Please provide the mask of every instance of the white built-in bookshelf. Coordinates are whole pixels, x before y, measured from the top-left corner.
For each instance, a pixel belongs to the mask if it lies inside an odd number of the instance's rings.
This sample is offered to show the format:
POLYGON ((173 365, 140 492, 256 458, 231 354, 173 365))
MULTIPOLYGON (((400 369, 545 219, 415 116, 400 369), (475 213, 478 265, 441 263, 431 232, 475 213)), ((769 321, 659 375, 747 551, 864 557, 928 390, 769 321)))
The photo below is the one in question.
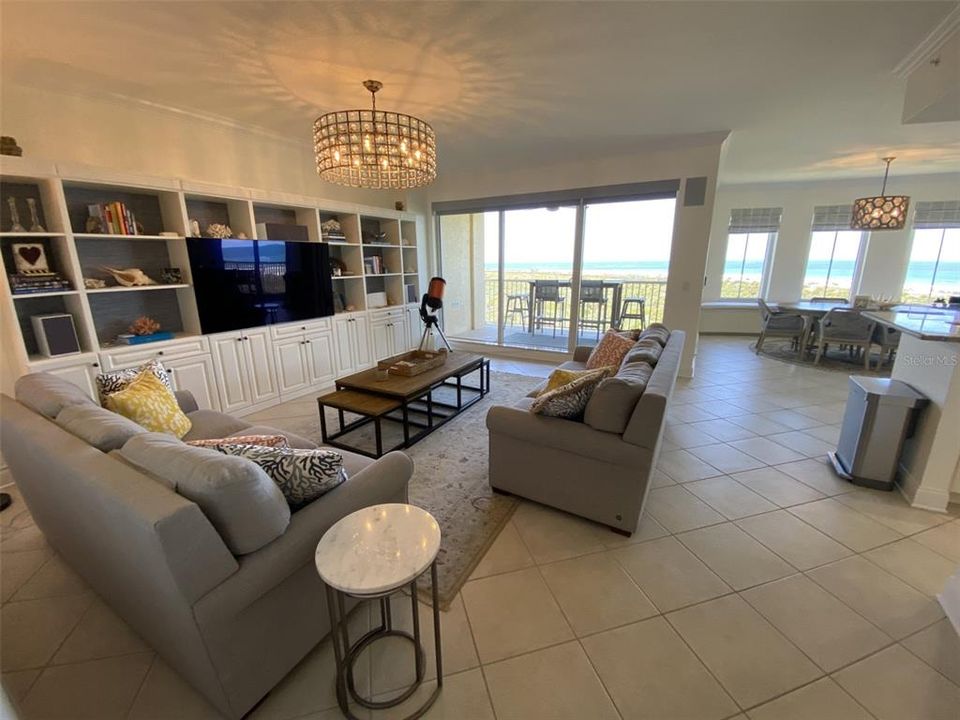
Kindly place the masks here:
POLYGON ((229 225, 235 235, 257 238, 257 223, 305 225, 310 242, 325 242, 343 273, 332 278, 338 313, 376 311, 367 298, 386 297, 386 308, 408 306, 420 298, 423 218, 413 213, 258 190, 217 186, 181 180, 143 177, 86 168, 69 168, 4 156, 0 162, 0 248, 4 269, 0 284, 5 323, 13 325, 3 336, 14 341, 14 355, 22 371, 39 368, 43 363, 30 319, 34 314, 67 313, 73 317, 82 352, 90 355, 117 348, 116 338, 139 315, 152 316, 179 339, 201 334, 188 257, 191 221, 196 220, 202 231, 213 222, 229 225), (7 276, 15 272, 11 248, 18 241, 42 244, 51 269, 69 280, 70 289, 24 294, 13 293, 7 276), (140 235, 90 232, 87 223, 90 205, 122 202, 142 227, 140 235), (100 267, 140 268, 158 282, 163 268, 180 268, 181 282, 137 287, 118 286, 100 267), (35 199, 44 232, 12 232, 6 197, 35 199), (342 236, 325 238, 320 225, 333 218, 341 224, 342 236), (106 279, 108 287, 85 289, 84 278, 106 279))

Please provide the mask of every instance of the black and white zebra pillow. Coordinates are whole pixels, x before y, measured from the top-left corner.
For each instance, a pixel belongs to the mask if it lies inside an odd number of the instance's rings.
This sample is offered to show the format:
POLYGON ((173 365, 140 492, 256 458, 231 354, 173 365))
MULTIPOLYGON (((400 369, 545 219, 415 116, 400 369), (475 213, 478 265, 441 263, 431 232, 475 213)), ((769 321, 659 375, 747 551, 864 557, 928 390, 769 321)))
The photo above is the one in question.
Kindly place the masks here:
POLYGON ((213 447, 223 454, 243 457, 256 463, 279 487, 289 504, 295 508, 305 505, 328 492, 347 479, 342 464, 342 456, 336 452, 324 449, 305 449, 285 447, 270 447, 224 443, 213 447))
POLYGON ((153 359, 137 367, 124 369, 105 373, 101 373, 96 376, 96 383, 100 404, 105 407, 107 396, 123 390, 144 370, 148 369, 173 393, 171 380, 166 370, 159 360, 153 359))

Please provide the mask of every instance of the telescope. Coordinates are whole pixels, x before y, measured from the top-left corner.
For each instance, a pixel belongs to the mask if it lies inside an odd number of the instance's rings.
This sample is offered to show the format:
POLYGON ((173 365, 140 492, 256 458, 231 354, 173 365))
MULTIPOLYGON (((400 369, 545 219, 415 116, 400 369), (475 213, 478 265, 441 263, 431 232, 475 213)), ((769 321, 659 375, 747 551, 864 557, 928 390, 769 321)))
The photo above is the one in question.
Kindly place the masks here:
POLYGON ((452 348, 439 325, 437 313, 443 306, 443 296, 446 283, 442 277, 432 277, 429 283, 427 292, 423 294, 419 310, 421 318, 425 325, 418 350, 424 351, 425 349, 434 350, 436 346, 432 331, 436 330, 448 351, 452 352, 452 348))

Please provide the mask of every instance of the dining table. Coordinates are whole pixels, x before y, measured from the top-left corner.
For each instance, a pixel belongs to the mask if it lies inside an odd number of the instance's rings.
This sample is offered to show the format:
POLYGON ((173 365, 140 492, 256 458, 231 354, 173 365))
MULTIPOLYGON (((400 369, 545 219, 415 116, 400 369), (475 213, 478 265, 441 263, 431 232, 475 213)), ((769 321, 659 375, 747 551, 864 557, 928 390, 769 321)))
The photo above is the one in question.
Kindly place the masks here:
POLYGON ((809 341, 817 320, 821 319, 831 310, 836 308, 853 309, 854 305, 845 299, 839 298, 835 300, 800 300, 792 302, 782 302, 775 304, 779 310, 800 315, 811 320, 805 323, 803 334, 801 338, 799 355, 802 359, 807 350, 809 341))

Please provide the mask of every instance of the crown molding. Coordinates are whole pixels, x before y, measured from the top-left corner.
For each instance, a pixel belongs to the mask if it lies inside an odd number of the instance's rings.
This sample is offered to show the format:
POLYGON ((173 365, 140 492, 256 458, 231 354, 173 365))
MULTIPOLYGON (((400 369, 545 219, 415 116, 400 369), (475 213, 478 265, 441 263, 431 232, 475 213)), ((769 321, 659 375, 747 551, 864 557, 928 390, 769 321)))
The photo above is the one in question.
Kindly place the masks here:
POLYGON ((945 44, 948 39, 960 28, 960 3, 958 3, 925 38, 898 63, 892 70, 892 74, 900 78, 906 78, 915 70, 924 63, 945 44))

